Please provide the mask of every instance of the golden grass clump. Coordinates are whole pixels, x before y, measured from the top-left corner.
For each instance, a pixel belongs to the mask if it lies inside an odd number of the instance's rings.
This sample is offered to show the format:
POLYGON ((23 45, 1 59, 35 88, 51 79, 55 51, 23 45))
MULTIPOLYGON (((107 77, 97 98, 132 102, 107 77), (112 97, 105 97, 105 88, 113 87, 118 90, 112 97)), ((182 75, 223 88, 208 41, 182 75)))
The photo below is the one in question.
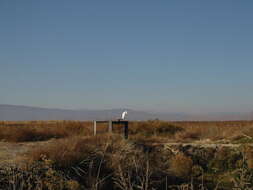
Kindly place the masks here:
POLYGON ((251 146, 244 146, 243 149, 244 156, 248 167, 249 169, 253 169, 253 147, 251 146))
POLYGON ((169 162, 170 164, 169 171, 174 175, 178 177, 189 177, 190 172, 191 173, 193 165, 193 162, 191 158, 186 156, 182 153, 178 153, 178 154, 172 157, 169 162))

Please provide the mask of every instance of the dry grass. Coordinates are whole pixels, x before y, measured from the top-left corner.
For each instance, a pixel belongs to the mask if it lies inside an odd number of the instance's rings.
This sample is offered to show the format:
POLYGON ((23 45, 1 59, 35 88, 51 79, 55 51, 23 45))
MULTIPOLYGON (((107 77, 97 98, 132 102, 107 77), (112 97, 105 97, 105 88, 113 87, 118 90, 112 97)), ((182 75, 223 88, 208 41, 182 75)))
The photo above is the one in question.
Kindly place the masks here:
POLYGON ((116 135, 112 138, 108 135, 104 135, 102 136, 94 136, 86 137, 76 136, 68 138, 61 139, 53 141, 48 145, 44 146, 41 146, 36 149, 29 152, 26 155, 30 162, 39 161, 44 157, 48 159, 52 160, 57 168, 70 168, 76 165, 85 160, 92 155, 96 154, 100 151, 104 150, 108 143, 111 144, 109 142, 122 140, 122 138, 116 138, 116 135))
POLYGON ((155 120, 151 121, 153 120, 149 121, 137 122, 130 122, 130 128, 129 126, 130 134, 130 135, 134 135, 139 134, 145 136, 145 137, 150 136, 164 136, 171 137, 178 132, 182 131, 183 129, 181 126, 173 124, 174 123, 163 121, 155 120))
POLYGON ((3 141, 14 142, 37 141, 47 140, 53 138, 62 138, 77 135, 90 135, 91 133, 90 123, 88 122, 71 122, 61 121, 55 122, 50 122, 1 122, 0 125, 0 140, 3 141))
MULTIPOLYGON (((31 128, 30 136, 51 138, 51 135, 55 133, 65 135, 59 135, 57 139, 53 139, 32 149, 25 154, 23 158, 26 162, 25 166, 29 166, 28 169, 21 169, 9 172, 4 170, 2 174, 0 169, 0 189, 13 183, 8 181, 13 179, 12 175, 19 176, 15 188, 18 189, 21 182, 27 185, 27 173, 32 185, 40 184, 41 189, 90 189, 94 190, 117 189, 131 190, 166 189, 188 189, 204 189, 202 185, 209 185, 209 189, 214 189, 217 183, 216 179, 223 175, 230 175, 234 170, 239 168, 238 163, 242 162, 241 152, 235 152, 228 148, 221 149, 211 148, 210 155, 207 149, 198 147, 177 147, 176 153, 158 144, 156 146, 152 143, 163 142, 167 139, 184 141, 187 140, 195 140, 208 138, 215 139, 223 138, 227 135, 251 130, 251 123, 229 126, 229 123, 209 122, 195 122, 191 123, 187 122, 169 122, 151 121, 147 122, 130 122, 130 140, 123 139, 121 135, 115 134, 112 135, 106 134, 95 136, 86 135, 91 133, 89 127, 93 123, 69 122, 56 122, 26 123, 19 127, 17 123, 5 124, 2 128, 6 127, 10 130, 5 134, 12 133, 11 129, 31 128), (36 130, 48 131, 50 135, 41 134, 37 135, 36 130), (6 184, 2 185, 1 179, 6 179, 7 176, 6 184)), ((252 149, 245 148, 245 155, 247 171, 251 176, 252 160, 252 149)), ((234 187, 231 181, 224 181, 221 189, 231 189, 234 187)), ((235 184, 238 184, 243 177, 239 177, 235 184)), ((23 140, 35 140, 32 138, 23 138, 23 140)), ((14 135, 14 141, 18 139, 18 135, 14 135)), ((234 176, 228 176, 230 180, 234 176)), ((250 137, 253 134, 247 133, 250 137)), ((30 135, 23 135, 26 137, 30 135)))
POLYGON ((183 130, 175 134, 175 139, 179 141, 185 141, 209 139, 213 141, 221 140, 224 139, 228 139, 230 140, 239 136, 241 137, 242 135, 246 134, 249 136, 253 137, 253 122, 251 121, 229 121, 225 122, 173 122, 171 123, 182 128, 183 130))
MULTIPOLYGON (((129 135, 135 139, 150 139, 150 141, 156 141, 172 140, 181 142, 208 139, 215 141, 225 139, 239 142, 241 138, 253 139, 253 121, 213 122, 170 122, 155 120, 151 121, 137 122, 130 122, 129 127, 129 135)), ((46 140, 52 138, 63 138, 78 135, 82 135, 86 136, 92 134, 92 122, 66 121, 40 121, 18 122, 10 122, 2 121, 0 124, 0 141, 18 142, 33 141, 46 140)), ((113 128, 116 133, 122 133, 121 126, 113 128)), ((105 126, 100 126, 99 129, 105 128, 105 126)))
POLYGON ((78 181, 87 189, 101 189, 112 188, 113 184, 112 178, 114 174, 113 173, 117 171, 119 166, 124 163, 124 167, 133 163, 130 162, 131 158, 135 157, 138 151, 127 141, 124 140, 121 136, 117 135, 102 135, 104 136, 77 137, 73 137, 62 139, 58 139, 46 146, 42 146, 29 152, 25 156, 30 166, 33 163, 39 162, 43 162, 44 159, 52 161, 52 167, 58 171, 64 172, 66 174, 71 178, 78 181))
POLYGON ((148 153, 140 149, 130 142, 124 139, 119 135, 101 135, 103 136, 77 137, 73 137, 51 141, 50 144, 42 146, 32 150, 25 155, 29 165, 38 162, 43 162, 43 160, 50 160, 54 169, 63 172, 68 175, 71 179, 80 183, 87 189, 118 189, 131 190, 144 189, 148 190, 155 186, 154 181, 162 183, 162 179, 157 179, 153 177, 153 173, 161 177, 165 178, 165 174, 160 170, 164 168, 166 169, 169 167, 168 162, 169 158, 166 152, 159 151, 160 156, 156 157, 158 152, 148 153))
POLYGON ((238 121, 216 122, 168 122, 164 121, 154 120, 155 121, 137 122, 130 122, 130 135, 137 140, 144 141, 151 141, 164 142, 164 140, 170 141, 183 142, 189 142, 201 140, 210 140, 210 142, 223 140, 227 140, 231 141, 240 142, 241 140, 246 138, 247 142, 253 142, 253 121, 238 121))
POLYGON ((191 173, 193 165, 193 162, 190 157, 185 156, 183 153, 179 153, 170 159, 170 169, 169 169, 172 174, 178 177, 185 177, 183 178, 189 177, 190 172, 191 173))

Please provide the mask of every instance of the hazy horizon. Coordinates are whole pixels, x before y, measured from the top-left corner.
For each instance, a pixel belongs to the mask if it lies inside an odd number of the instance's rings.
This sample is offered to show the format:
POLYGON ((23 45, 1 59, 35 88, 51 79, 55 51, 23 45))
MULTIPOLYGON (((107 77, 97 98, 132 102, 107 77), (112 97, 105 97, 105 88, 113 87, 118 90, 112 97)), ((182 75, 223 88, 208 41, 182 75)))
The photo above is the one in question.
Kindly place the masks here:
POLYGON ((138 121, 148 120, 152 120, 157 119, 165 121, 230 121, 253 120, 253 112, 249 113, 228 112, 220 113, 200 113, 192 114, 184 112, 160 112, 137 110, 121 108, 105 110, 101 110, 77 109, 62 109, 56 108, 52 109, 48 108, 13 105, 4 105, 0 104, 0 121, 24 121, 47 120, 79 120, 83 121, 92 120, 105 120, 116 119, 120 117, 123 111, 127 110, 128 114, 127 119, 133 121, 140 120, 138 121))
POLYGON ((74 2, 65 0, 61 1, 12 1, 2 0, 0 4, 0 21, 1 25, 0 36, 0 104, 22 105, 39 107, 69 109, 89 109, 96 110, 101 109, 128 108, 136 110, 159 112, 203 113, 236 112, 244 113, 253 111, 253 90, 252 86, 253 76, 253 14, 252 10, 253 2, 247 1, 202 1, 198 0, 188 1, 79 1, 74 2))
POLYGON ((122 111, 127 110, 130 114, 131 112, 132 111, 143 112, 159 114, 182 114, 197 115, 202 116, 200 115, 217 114, 215 115, 224 114, 253 114, 253 109, 252 111, 242 112, 237 111, 225 112, 205 112, 207 113, 199 112, 191 112, 193 113, 188 112, 184 112, 166 111, 162 111, 148 110, 134 109, 130 107, 120 107, 100 109, 100 108, 95 109, 85 108, 73 108, 55 107, 47 107, 31 105, 24 105, 6 104, 0 104, 0 106, 9 106, 18 107, 37 108, 53 110, 60 110, 79 111, 105 111, 116 110, 120 110, 122 111))

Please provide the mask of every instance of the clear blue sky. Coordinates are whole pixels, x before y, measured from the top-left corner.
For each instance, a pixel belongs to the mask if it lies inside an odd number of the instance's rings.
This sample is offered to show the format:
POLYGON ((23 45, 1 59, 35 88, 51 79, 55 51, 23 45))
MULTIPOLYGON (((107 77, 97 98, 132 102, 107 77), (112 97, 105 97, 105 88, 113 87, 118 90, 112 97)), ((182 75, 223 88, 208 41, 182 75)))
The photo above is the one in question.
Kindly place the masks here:
POLYGON ((141 110, 199 113, 208 112, 242 112, 253 111, 253 1, 249 0, 242 1, 232 0, 190 1, 166 0, 161 1, 147 0, 106 0, 101 1, 67 0, 0 0, 0 104, 13 104, 64 108, 105 109, 126 107, 141 110))

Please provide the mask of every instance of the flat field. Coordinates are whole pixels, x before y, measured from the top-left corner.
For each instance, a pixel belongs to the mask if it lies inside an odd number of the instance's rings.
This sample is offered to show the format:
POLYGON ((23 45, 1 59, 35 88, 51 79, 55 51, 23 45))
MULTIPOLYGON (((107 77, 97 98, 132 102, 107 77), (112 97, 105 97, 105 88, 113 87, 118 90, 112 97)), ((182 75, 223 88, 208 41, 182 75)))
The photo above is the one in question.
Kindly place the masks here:
POLYGON ((76 121, 32 121, 18 122, 4 121, 0 122, 0 189, 57 189, 61 190, 66 189, 102 189, 142 190, 161 189, 195 190, 214 189, 229 190, 233 189, 240 190, 253 189, 253 121, 202 122, 172 122, 154 120, 150 121, 129 122, 129 136, 127 140, 122 137, 123 126, 115 126, 112 134, 106 133, 106 125, 98 125, 98 135, 93 137, 93 123, 76 121))

